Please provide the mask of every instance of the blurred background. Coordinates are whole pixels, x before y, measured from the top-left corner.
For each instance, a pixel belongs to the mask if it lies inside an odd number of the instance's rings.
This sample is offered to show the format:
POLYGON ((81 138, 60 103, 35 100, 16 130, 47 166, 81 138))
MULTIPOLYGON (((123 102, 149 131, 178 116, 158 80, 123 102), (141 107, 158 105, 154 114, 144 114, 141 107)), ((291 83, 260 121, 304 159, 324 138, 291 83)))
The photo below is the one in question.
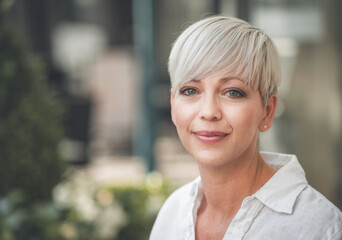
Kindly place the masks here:
POLYGON ((309 182, 337 206, 342 207, 342 56, 342 2, 338 0, 153 0, 1 0, 0 57, 1 104, 0 151, 2 175, 0 190, 0 239, 112 239, 146 239, 159 208, 169 193, 176 187, 195 178, 198 174, 196 163, 183 149, 170 118, 169 91, 170 87, 166 64, 172 43, 185 28, 199 19, 216 14, 239 17, 262 29, 272 37, 278 49, 282 67, 282 84, 279 90, 279 103, 274 124, 270 130, 260 136, 261 150, 296 154, 306 173, 309 182))

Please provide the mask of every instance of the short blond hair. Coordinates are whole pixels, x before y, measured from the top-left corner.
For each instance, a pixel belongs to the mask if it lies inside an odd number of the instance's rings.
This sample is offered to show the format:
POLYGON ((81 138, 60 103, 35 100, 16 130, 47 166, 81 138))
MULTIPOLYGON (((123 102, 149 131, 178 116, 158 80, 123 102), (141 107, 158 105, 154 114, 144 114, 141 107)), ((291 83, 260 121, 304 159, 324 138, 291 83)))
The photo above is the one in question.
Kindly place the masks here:
POLYGON ((279 59, 275 46, 270 37, 261 30, 240 19, 230 17, 214 16, 199 21, 193 24, 184 31, 177 39, 174 43, 169 57, 168 68, 170 75, 172 87, 170 91, 175 92, 180 85, 195 79, 200 79, 211 76, 222 76, 233 73, 237 75, 248 85, 254 89, 258 89, 261 95, 264 107, 270 96, 276 93, 281 79, 281 75, 279 59))

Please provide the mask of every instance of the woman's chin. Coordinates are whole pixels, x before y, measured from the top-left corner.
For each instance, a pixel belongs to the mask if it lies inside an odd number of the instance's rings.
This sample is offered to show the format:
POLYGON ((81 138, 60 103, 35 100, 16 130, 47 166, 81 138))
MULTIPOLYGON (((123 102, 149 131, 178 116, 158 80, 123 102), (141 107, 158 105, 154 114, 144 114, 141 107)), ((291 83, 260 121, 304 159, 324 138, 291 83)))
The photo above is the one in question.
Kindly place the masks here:
POLYGON ((200 150, 202 151, 197 151, 196 154, 193 154, 194 159, 195 158, 199 165, 203 166, 212 167, 219 167, 224 165, 228 163, 229 161, 229 159, 227 159, 227 154, 219 153, 216 151, 206 151, 200 150))

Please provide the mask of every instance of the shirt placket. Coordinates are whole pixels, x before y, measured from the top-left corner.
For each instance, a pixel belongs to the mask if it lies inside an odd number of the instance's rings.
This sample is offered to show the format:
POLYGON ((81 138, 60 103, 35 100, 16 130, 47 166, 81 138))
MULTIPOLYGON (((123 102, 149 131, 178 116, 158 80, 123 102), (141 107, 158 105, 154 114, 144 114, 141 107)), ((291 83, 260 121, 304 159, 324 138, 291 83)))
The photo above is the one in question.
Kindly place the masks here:
POLYGON ((244 200, 241 206, 241 207, 229 226, 227 231, 223 239, 224 240, 242 240, 245 235, 249 229, 254 220, 259 213, 263 207, 263 205, 259 200, 254 197, 249 197, 245 199, 244 200))
POLYGON ((194 195, 194 200, 191 201, 191 204, 189 204, 189 208, 192 211, 188 211, 183 221, 180 222, 180 229, 184 229, 184 231, 179 231, 184 233, 184 235, 179 237, 179 239, 190 240, 195 240, 195 226, 197 218, 197 212, 199 207, 201 203, 202 197, 201 190, 197 187, 195 192, 194 195))

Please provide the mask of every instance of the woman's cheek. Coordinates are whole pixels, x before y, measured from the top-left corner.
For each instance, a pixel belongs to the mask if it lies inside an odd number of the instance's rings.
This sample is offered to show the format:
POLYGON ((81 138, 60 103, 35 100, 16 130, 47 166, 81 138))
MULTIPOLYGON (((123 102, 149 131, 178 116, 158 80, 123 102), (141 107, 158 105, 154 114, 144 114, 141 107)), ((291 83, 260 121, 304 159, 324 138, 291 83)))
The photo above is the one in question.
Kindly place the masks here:
POLYGON ((176 127, 183 127, 188 123, 190 116, 191 113, 189 107, 183 104, 176 104, 175 107, 174 116, 176 123, 176 127))
POLYGON ((246 131, 250 130, 253 131, 256 125, 257 126, 258 126, 257 121, 258 123, 259 115, 255 108, 248 106, 244 107, 238 107, 230 109, 231 110, 227 113, 229 120, 229 121, 233 128, 238 128, 242 129, 246 131))

